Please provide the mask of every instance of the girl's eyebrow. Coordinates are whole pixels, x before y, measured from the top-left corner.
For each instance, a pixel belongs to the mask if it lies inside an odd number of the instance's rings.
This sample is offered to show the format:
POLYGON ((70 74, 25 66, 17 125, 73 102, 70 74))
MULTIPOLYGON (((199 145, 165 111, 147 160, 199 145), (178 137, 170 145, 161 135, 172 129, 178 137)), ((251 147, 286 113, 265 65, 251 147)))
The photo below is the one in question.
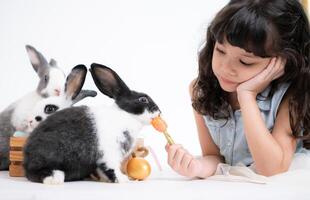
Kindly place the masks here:
MULTIPOLYGON (((245 57, 253 58, 257 58, 259 56, 255 56, 253 53, 249 52, 246 52, 245 50, 245 53, 240 54, 245 57)), ((225 43, 221 43, 217 42, 217 46, 222 48, 226 48, 224 47, 226 46, 225 43)))

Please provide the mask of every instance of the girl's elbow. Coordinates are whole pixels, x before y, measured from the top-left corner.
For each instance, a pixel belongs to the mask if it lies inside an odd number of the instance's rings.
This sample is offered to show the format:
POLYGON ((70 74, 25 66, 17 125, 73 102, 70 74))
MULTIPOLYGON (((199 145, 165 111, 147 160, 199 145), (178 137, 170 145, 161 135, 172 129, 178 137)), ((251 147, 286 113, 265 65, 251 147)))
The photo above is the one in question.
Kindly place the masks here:
POLYGON ((256 170, 259 175, 263 175, 264 176, 269 177, 280 174, 287 172, 289 170, 289 166, 287 167, 288 166, 283 166, 281 167, 272 169, 268 168, 270 169, 264 169, 258 170, 258 169, 256 170))

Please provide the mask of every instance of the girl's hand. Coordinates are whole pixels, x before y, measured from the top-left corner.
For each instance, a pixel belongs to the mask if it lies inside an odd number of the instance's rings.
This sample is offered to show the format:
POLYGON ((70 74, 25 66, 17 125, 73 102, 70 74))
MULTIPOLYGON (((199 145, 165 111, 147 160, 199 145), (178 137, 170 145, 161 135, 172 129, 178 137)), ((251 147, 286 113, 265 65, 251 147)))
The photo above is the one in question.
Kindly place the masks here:
POLYGON ((180 145, 179 144, 175 144, 171 145, 167 144, 165 148, 168 154, 168 163, 174 171, 175 171, 181 175, 191 178, 197 177, 198 176, 200 171, 201 171, 201 164, 199 160, 195 158, 185 149, 180 145))
POLYGON ((240 95, 247 94, 251 95, 254 97, 256 97, 258 93, 262 92, 270 83, 272 81, 278 78, 284 74, 284 69, 286 62, 286 60, 280 57, 275 57, 270 60, 270 61, 266 68, 261 72, 252 78, 240 84, 237 88, 237 92, 238 96, 240 95))

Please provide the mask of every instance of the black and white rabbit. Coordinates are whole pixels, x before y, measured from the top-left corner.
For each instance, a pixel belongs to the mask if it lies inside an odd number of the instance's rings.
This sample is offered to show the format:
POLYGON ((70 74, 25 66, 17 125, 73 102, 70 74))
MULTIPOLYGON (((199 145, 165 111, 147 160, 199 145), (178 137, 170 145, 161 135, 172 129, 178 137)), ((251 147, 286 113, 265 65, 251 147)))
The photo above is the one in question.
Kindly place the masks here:
POLYGON ((61 69, 57 67, 57 62, 53 59, 48 63, 44 56, 33 47, 29 45, 26 45, 26 49, 33 68, 39 77, 40 79, 38 84, 37 89, 27 94, 4 109, 0 114, 0 170, 7 170, 9 166, 9 138, 13 135, 16 130, 26 132, 28 132, 28 123, 27 118, 36 103, 44 98, 52 96, 58 96, 63 89, 65 81, 65 75, 61 69))
POLYGON ((79 65, 74 67, 68 76, 65 83, 64 90, 61 95, 57 96, 53 96, 43 99, 36 104, 28 118, 28 129, 31 133, 37 126, 49 116, 56 112, 72 106, 78 102, 82 100, 87 97, 95 97, 97 94, 97 92, 92 90, 81 90, 85 81, 86 76, 87 72, 87 68, 83 65, 79 65))
POLYGON ((149 125, 152 119, 160 114, 159 108, 147 94, 137 92, 129 89, 117 74, 111 69, 102 65, 93 63, 91 66, 90 72, 97 87, 102 93, 114 99, 116 103, 111 106, 88 107, 86 106, 73 107, 62 110, 50 116, 37 127, 30 135, 24 149, 24 163, 25 175, 30 181, 37 182, 42 182, 46 184, 60 184, 66 181, 71 181, 80 180, 88 176, 92 173, 96 173, 103 181, 112 182, 121 182, 128 181, 128 177, 121 173, 121 163, 126 156, 131 152, 139 132, 143 126, 149 125))

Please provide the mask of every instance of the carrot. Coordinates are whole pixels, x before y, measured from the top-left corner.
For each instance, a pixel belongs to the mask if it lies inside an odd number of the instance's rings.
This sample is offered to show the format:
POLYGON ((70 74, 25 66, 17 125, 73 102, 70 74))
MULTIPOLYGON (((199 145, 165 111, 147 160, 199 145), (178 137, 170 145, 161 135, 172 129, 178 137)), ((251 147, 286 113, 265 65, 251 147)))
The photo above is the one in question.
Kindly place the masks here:
POLYGON ((159 116, 158 116, 154 118, 153 118, 151 122, 152 126, 158 131, 161 132, 165 132, 167 129, 167 125, 165 121, 159 116))
POLYGON ((174 144, 174 142, 170 135, 168 134, 167 129, 167 125, 165 121, 159 116, 158 116, 154 118, 153 118, 151 122, 152 126, 158 131, 163 133, 166 138, 167 142, 171 145, 172 144, 174 144))

